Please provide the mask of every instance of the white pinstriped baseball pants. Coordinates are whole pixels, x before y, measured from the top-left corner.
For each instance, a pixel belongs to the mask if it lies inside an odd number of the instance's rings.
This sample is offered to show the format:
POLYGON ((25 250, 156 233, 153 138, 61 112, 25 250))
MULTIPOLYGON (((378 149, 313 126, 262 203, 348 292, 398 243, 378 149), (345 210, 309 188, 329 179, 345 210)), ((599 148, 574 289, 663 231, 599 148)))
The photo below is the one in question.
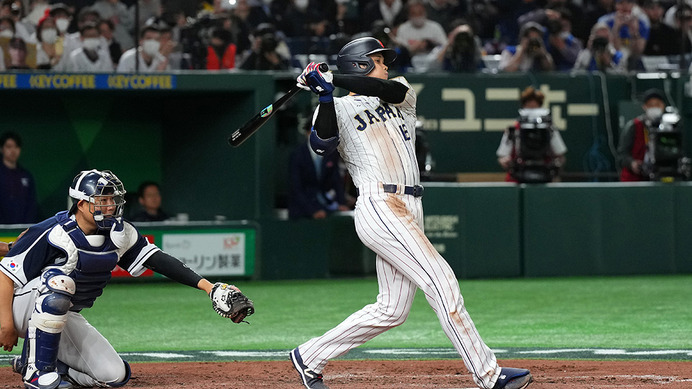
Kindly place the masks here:
POLYGON ((321 372, 329 360, 340 356, 391 328, 402 324, 408 316, 417 288, 421 289, 438 318, 445 333, 461 356, 477 385, 482 388, 492 388, 500 372, 495 356, 482 340, 465 308, 456 277, 450 266, 434 248, 423 232, 422 198, 409 195, 384 193, 380 184, 361 186, 355 212, 355 228, 362 242, 377 254, 376 263, 379 291, 376 302, 354 313, 337 326, 321 336, 314 338, 299 346, 299 351, 305 364, 316 372, 321 372))

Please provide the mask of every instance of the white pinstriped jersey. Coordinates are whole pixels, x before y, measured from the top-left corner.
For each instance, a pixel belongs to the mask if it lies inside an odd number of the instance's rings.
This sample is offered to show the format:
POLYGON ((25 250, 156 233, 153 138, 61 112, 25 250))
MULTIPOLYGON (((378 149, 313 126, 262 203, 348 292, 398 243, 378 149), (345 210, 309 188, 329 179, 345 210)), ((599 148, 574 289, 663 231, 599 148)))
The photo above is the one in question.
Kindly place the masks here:
POLYGON ((404 101, 399 104, 387 103, 376 97, 357 95, 334 98, 340 142, 338 149, 356 186, 359 187, 364 184, 377 182, 408 185, 410 186, 419 184, 419 171, 415 151, 416 93, 404 77, 396 77, 391 80, 400 82, 409 88, 404 101))

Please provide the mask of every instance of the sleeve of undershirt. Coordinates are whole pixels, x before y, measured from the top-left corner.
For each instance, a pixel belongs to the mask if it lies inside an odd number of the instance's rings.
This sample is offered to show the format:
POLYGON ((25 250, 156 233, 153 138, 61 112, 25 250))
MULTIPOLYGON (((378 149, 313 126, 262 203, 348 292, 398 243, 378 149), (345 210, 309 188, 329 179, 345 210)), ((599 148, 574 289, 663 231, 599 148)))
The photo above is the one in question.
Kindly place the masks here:
POLYGON ((357 75, 335 74, 333 80, 333 84, 338 87, 343 88, 355 93, 367 96, 376 96, 388 103, 398 104, 404 101, 408 90, 408 86, 400 82, 392 80, 385 80, 377 78, 357 75))

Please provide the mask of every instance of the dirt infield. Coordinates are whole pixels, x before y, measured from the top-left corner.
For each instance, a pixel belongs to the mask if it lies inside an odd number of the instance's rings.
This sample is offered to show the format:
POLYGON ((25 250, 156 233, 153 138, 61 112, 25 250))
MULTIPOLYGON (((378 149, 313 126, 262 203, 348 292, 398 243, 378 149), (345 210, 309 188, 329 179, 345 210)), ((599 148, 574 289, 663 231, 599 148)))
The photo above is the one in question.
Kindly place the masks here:
MULTIPOLYGON (((530 389, 556 389, 579 388, 587 389, 626 388, 660 388, 673 389, 692 388, 692 362, 644 361, 569 361, 547 360, 500 360, 501 365, 530 368, 535 379, 530 389)), ((251 388, 298 389, 302 387, 298 381, 298 376, 288 360, 267 362, 137 363, 132 365, 133 377, 126 387, 158 389, 175 388, 206 389, 211 388, 251 388)), ((476 388, 459 360, 446 360, 422 361, 415 360, 383 361, 354 361, 338 360, 330 362, 325 373, 325 382, 333 389, 347 388, 352 389, 368 388, 387 389, 423 388, 447 389, 476 388)), ((4 367, 0 369, 0 388, 22 388, 19 376, 13 373, 10 368, 4 367)))

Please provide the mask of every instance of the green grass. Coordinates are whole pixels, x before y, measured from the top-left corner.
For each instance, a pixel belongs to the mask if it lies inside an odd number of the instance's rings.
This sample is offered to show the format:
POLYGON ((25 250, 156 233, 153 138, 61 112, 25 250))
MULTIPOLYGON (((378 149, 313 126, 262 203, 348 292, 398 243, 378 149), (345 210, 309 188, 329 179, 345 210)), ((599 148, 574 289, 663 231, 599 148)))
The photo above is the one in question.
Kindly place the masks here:
MULTIPOLYGON (((692 276, 643 276, 637 277, 487 280, 461 280, 461 289, 469 312, 486 343, 492 347, 548 347, 663 348, 692 349, 692 276)), ((257 313, 249 318, 250 324, 235 325, 213 313, 208 297, 202 292, 173 283, 116 283, 108 286, 93 308, 83 311, 84 316, 121 352, 165 350, 266 349, 290 349, 312 337, 320 335, 363 306, 374 301, 378 290, 376 279, 255 282, 244 281, 236 283, 255 302, 257 313)), ((452 347, 441 330, 437 318, 419 290, 407 322, 366 343, 365 347, 452 347)))

